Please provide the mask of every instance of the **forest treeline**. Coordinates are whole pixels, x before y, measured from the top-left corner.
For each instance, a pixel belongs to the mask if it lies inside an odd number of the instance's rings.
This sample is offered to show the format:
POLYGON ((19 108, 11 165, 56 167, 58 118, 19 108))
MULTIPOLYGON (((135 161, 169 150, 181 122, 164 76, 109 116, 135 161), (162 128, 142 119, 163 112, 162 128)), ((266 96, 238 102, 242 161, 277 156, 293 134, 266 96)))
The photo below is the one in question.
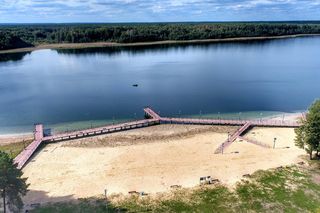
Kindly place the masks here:
POLYGON ((147 24, 56 24, 38 25, 34 24, 26 25, 0 25, 0 50, 11 49, 25 47, 30 47, 41 44, 66 43, 105 42, 113 42, 126 43, 174 40, 217 39, 225 38, 248 37, 275 36, 301 34, 316 34, 320 33, 320 23, 316 22, 278 23, 251 23, 169 23, 147 24))

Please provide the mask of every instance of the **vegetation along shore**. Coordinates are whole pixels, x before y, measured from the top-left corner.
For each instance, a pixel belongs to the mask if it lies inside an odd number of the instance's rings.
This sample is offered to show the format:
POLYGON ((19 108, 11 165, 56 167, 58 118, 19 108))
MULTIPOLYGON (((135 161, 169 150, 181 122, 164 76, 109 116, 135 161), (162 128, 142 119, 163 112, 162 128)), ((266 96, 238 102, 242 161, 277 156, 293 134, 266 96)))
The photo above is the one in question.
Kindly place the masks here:
POLYGON ((320 34, 320 23, 316 22, 295 22, 281 23, 254 22, 250 23, 167 23, 133 24, 48 24, 26 25, 0 25, 0 53, 21 52, 25 52, 40 49, 59 49, 116 46, 158 45, 163 44, 188 43, 213 42, 219 42, 257 40, 295 37, 302 36, 312 36, 320 34))

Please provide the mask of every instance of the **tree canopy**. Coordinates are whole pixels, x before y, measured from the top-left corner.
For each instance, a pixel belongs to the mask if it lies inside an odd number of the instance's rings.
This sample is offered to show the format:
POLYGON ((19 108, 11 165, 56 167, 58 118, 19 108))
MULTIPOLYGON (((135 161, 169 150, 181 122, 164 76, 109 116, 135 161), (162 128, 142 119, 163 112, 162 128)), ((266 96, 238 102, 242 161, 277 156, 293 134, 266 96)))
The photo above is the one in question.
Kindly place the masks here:
POLYGON ((295 141, 297 146, 301 148, 305 149, 310 156, 310 159, 312 159, 313 152, 316 152, 317 156, 320 150, 320 100, 316 100, 310 107, 307 114, 306 115, 305 119, 301 120, 301 124, 303 124, 297 129, 296 130, 296 137, 295 141))
POLYGON ((51 24, 9 25, 0 25, 0 50, 18 48, 46 43, 73 43, 96 42, 116 42, 123 43, 146 42, 172 40, 185 40, 218 39, 226 38, 249 37, 276 36, 300 34, 320 34, 320 22, 295 22, 281 23, 253 22, 251 23, 166 23, 134 24, 51 24))
POLYGON ((23 207, 23 203, 21 197, 21 196, 26 194, 28 185, 26 183, 26 178, 22 178, 22 171, 16 168, 16 165, 13 164, 13 159, 11 159, 7 153, 0 151, 0 190, 4 213, 7 210, 6 205, 13 212, 18 212, 23 207))

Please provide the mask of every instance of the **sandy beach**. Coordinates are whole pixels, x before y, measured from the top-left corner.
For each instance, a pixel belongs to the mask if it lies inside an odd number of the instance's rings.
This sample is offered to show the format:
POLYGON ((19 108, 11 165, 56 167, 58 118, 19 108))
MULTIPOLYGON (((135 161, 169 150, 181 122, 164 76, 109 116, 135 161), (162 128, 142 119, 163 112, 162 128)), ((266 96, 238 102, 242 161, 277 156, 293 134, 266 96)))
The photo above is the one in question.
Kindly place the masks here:
POLYGON ((27 133, 23 134, 10 134, 0 135, 0 146, 11 144, 18 143, 25 141, 29 141, 34 139, 32 138, 34 138, 32 133, 27 133))
POLYGON ((253 128, 244 136, 264 143, 273 144, 273 138, 277 136, 277 144, 276 149, 268 149, 243 141, 238 140, 227 149, 224 154, 213 154, 214 150, 227 139, 228 132, 232 132, 238 127, 204 126, 169 125, 159 125, 151 127, 84 139, 51 144, 47 145, 40 150, 23 170, 24 176, 28 178, 30 192, 25 198, 26 204, 56 201, 95 196, 100 196, 104 193, 104 189, 108 189, 108 194, 119 193, 127 195, 129 191, 135 191, 153 193, 168 191, 172 185, 180 185, 184 187, 193 187, 198 185, 200 177, 209 175, 220 180, 224 184, 231 187, 246 174, 250 174, 259 169, 265 169, 294 164, 302 160, 298 157, 306 153, 294 146, 294 130, 289 128, 253 128))

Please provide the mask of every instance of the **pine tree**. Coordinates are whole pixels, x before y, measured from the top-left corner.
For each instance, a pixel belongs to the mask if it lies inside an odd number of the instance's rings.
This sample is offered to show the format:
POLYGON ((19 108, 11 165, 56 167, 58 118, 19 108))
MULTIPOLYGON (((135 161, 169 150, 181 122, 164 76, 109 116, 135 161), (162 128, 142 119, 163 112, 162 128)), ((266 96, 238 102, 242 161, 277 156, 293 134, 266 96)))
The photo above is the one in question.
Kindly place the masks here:
POLYGON ((3 203, 3 209, 4 213, 6 213, 7 207, 13 212, 17 212, 23 208, 23 203, 21 197, 22 196, 26 194, 28 185, 26 183, 26 178, 22 178, 22 171, 16 168, 16 165, 13 164, 13 159, 11 159, 7 153, 0 151, 0 190, 1 196, 3 203))

